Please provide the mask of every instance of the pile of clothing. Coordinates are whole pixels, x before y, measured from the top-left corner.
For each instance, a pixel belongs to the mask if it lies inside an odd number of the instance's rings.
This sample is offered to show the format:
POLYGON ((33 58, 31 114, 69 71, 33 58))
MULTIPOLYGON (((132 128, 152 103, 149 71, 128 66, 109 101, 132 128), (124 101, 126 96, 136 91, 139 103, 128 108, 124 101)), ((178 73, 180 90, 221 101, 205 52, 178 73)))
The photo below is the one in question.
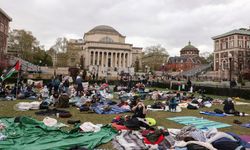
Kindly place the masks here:
POLYGON ((221 150, 233 150, 237 149, 242 150, 246 148, 250 148, 250 144, 245 141, 238 136, 238 135, 231 133, 229 133, 221 132, 214 128, 209 130, 204 131, 196 128, 193 126, 185 126, 180 130, 174 133, 174 137, 176 140, 174 146, 175 147, 181 148, 186 147, 187 149, 212 150, 220 149, 221 150))
POLYGON ((113 139, 112 143, 114 148, 118 150, 139 150, 144 149, 142 150, 149 149, 167 149, 171 148, 174 143, 172 142, 174 141, 170 135, 166 131, 162 130, 149 130, 135 131, 131 131, 123 130, 113 139))
POLYGON ((41 102, 35 101, 33 102, 20 102, 16 104, 14 108, 15 108, 15 110, 21 111, 32 110, 36 110, 40 108, 40 106, 41 102))
POLYGON ((132 130, 123 130, 113 139, 112 143, 115 149, 121 150, 134 149, 156 149, 163 150, 167 149, 190 150, 218 150, 216 149, 223 150, 245 150, 246 148, 250 148, 250 144, 241 137, 235 134, 231 133, 220 132, 215 129, 206 130, 206 131, 198 129, 193 126, 186 126, 181 129, 167 129, 169 130, 161 129, 154 129, 136 130, 138 131, 132 130))

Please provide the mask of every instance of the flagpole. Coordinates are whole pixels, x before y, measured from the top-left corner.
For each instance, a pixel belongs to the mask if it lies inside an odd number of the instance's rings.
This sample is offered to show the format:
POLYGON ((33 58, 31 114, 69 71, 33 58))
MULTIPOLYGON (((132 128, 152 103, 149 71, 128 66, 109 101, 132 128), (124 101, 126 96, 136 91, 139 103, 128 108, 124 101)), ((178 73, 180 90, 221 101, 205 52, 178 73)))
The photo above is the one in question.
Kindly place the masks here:
POLYGON ((17 100, 18 92, 18 86, 20 78, 20 74, 21 66, 19 60, 18 61, 18 66, 19 64, 17 71, 18 71, 17 74, 17 81, 16 86, 17 84, 16 91, 16 98, 17 100))
POLYGON ((19 70, 17 76, 16 89, 16 100, 17 98, 18 92, 18 88, 19 76, 19 70))

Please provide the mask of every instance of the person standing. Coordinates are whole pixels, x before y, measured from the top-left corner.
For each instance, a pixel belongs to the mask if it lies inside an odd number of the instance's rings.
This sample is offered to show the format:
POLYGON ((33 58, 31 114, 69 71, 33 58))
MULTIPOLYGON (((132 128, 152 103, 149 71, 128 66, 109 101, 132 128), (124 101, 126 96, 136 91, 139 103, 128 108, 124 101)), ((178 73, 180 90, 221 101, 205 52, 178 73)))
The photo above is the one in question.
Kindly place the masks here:
POLYGON ((69 85, 70 84, 68 79, 65 79, 63 83, 63 85, 64 89, 63 87, 64 91, 66 91, 66 93, 68 93, 69 85))
POLYGON ((82 78, 78 75, 76 79, 77 89, 77 96, 80 96, 81 92, 82 90, 83 92, 82 78))
POLYGON ((190 90, 192 86, 192 83, 190 79, 188 79, 187 84, 187 91, 192 91, 190 90))

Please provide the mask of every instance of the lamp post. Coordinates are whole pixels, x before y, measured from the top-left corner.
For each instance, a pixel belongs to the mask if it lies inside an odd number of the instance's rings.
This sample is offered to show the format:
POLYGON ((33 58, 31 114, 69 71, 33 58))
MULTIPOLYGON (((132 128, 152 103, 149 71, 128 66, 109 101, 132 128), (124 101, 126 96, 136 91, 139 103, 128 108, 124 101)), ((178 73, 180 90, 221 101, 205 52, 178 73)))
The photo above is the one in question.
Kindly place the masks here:
POLYGON ((145 68, 146 76, 148 76, 148 66, 146 64, 145 68))
POLYGON ((43 61, 39 60, 39 73, 38 71, 39 75, 39 79, 40 78, 41 70, 41 66, 42 62, 43 61))
POLYGON ((163 63, 162 66, 162 73, 163 79, 164 81, 165 71, 165 63, 163 63))
POLYGON ((130 81, 130 67, 128 65, 128 74, 127 72, 128 76, 128 81, 130 81))
POLYGON ((231 87, 232 76, 232 57, 233 57, 231 53, 228 54, 229 62, 229 79, 230 89, 232 86, 231 87))

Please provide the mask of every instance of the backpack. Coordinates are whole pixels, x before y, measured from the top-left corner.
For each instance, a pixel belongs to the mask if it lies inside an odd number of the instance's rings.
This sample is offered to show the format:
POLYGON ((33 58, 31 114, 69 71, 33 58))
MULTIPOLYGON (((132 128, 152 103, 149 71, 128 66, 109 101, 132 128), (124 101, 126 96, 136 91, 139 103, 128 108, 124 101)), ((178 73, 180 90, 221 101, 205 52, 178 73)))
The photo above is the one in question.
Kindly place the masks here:
POLYGON ((40 104, 39 109, 48 109, 49 107, 49 103, 45 101, 44 101, 40 104))

